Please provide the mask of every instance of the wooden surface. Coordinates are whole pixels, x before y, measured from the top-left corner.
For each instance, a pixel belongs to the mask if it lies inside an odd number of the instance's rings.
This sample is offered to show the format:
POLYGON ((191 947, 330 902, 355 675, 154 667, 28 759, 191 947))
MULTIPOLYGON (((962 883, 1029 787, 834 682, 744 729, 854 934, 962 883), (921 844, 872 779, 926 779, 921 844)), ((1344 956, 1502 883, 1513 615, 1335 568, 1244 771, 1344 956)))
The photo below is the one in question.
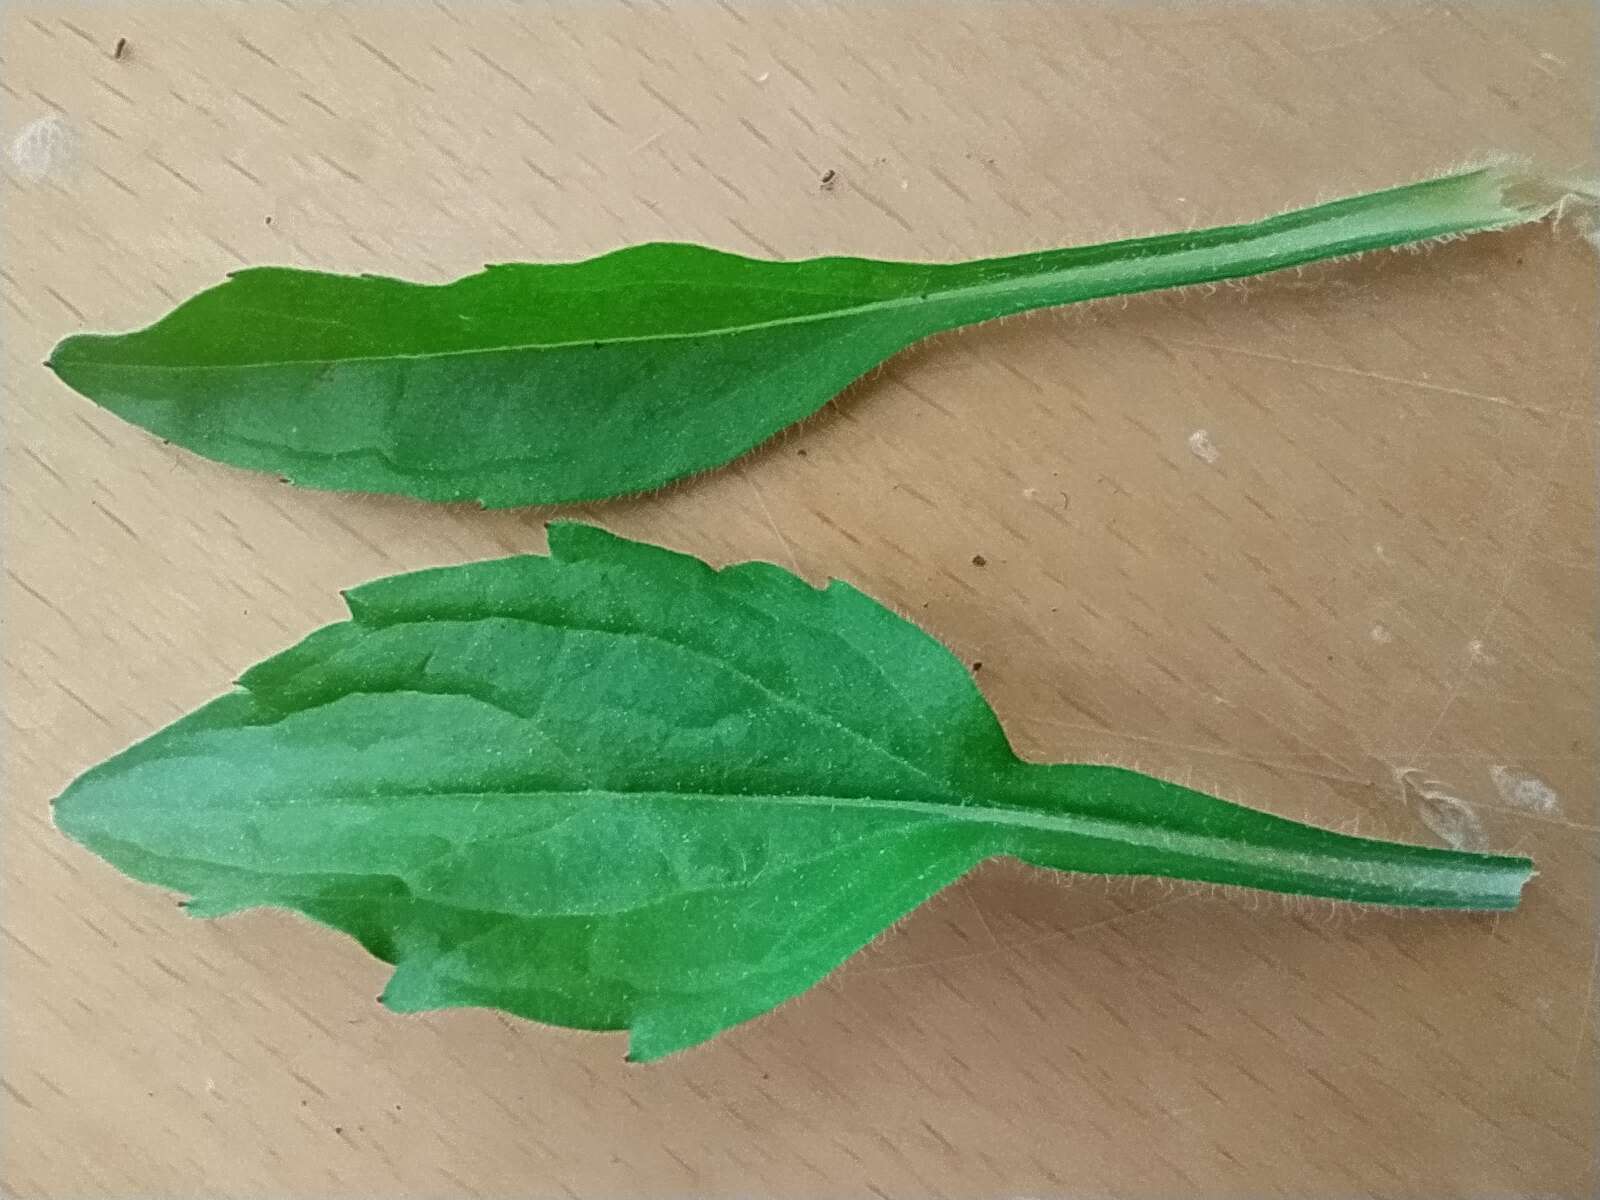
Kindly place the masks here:
POLYGON ((701 1049, 648 1068, 625 1066, 622 1038, 556 1031, 478 1010, 397 1018, 374 1003, 385 970, 350 942, 281 913, 196 922, 55 834, 47 803, 73 775, 224 689, 241 669, 341 613, 337 588, 402 569, 542 548, 544 511, 493 512, 302 492, 168 449, 65 390, 38 363, 65 333, 138 326, 242 263, 279 262, 443 280, 496 260, 576 257, 640 239, 679 238, 786 256, 838 251, 946 259, 1243 218, 1431 172, 1498 149, 1589 172, 1592 19, 1585 6, 839 5, 342 5, 306 2, 243 5, 9 4, 4 11, 6 507, 5 1188, 18 1197, 1225 1195, 1592 1195, 1594 1188, 1594 256, 1574 232, 1541 227, 1219 289, 1052 314, 944 338, 899 358, 816 419, 743 462, 653 497, 578 510, 610 527, 722 561, 756 556, 855 581, 983 664, 979 679, 1024 754, 1126 763, 1339 829, 1532 853, 1541 871, 1515 916, 1402 915, 1142 881, 1060 880, 990 863, 800 1000, 701 1049))

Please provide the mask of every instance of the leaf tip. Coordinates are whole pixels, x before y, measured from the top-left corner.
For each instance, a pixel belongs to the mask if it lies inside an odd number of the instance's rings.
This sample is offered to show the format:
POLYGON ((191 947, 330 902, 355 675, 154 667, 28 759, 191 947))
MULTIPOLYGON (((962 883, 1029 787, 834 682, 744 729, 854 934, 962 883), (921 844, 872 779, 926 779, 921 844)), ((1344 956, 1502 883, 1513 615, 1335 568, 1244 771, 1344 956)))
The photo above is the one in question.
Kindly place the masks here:
POLYGON ((673 1052, 673 1048, 664 1048, 654 1044, 647 1029, 635 1024, 627 1030, 628 1043, 623 1062, 629 1065, 643 1065, 658 1061, 673 1052))
POLYGON ((625 540, 618 535, 600 526, 570 519, 555 519, 545 523, 550 557, 558 561, 573 561, 592 554, 602 547, 625 540))
POLYGON ((63 377, 63 366, 69 363, 75 349, 80 346, 86 334, 71 334, 58 341, 52 348, 42 364, 59 377, 63 377))

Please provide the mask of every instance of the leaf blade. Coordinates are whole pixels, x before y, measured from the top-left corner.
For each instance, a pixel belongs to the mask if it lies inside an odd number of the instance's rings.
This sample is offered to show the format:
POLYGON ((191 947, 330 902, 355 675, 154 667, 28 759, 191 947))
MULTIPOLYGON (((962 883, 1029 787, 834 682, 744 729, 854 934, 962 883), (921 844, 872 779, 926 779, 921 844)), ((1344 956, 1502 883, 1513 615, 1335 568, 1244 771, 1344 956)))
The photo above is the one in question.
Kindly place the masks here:
POLYGON ((241 271, 144 330, 122 335, 79 334, 58 344, 48 363, 66 384, 134 424, 207 457, 321 488, 398 493, 429 500, 476 500, 490 507, 591 500, 651 488, 728 462, 816 409, 885 359, 931 334, 1038 308, 1145 290, 1248 276, 1326 258, 1539 219, 1558 207, 1566 191, 1503 164, 1471 170, 1233 226, 957 264, 924 264, 839 257, 775 263, 678 243, 648 243, 572 264, 505 264, 442 286, 267 267, 241 271))
POLYGON ((1512 907, 1530 870, 1526 860, 1373 842, 1315 829, 1117 768, 1021 762, 964 667, 932 638, 845 584, 816 589, 769 563, 722 568, 583 525, 552 525, 551 552, 383 579, 350 592, 351 617, 244 673, 240 687, 79 778, 55 804, 58 827, 132 876, 191 893, 196 913, 218 914, 258 905, 287 907, 342 930, 397 968, 385 1000, 399 1010, 481 1003, 572 1028, 629 1028, 639 1060, 682 1049, 809 987, 888 925, 985 858, 1006 854, 1052 869, 1164 874, 1403 905, 1512 907))

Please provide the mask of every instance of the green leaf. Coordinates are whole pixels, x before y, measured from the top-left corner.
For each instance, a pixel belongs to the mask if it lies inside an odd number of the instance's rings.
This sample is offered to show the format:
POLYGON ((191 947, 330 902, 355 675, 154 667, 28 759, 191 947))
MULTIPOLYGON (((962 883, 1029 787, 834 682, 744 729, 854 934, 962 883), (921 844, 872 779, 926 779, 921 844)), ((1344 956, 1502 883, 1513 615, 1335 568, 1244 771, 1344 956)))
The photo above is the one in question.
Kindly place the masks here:
POLYGON ((1377 842, 1315 829, 1116 767, 1023 763, 962 665, 931 637, 845 583, 815 589, 779 567, 755 561, 715 571, 699 560, 574 523, 550 527, 551 552, 398 576, 347 593, 351 616, 246 672, 238 688, 80 777, 55 805, 59 828, 134 877, 191 894, 190 912, 212 916, 260 905, 290 908, 347 933, 396 968, 382 999, 398 1011, 484 1004, 554 1025, 631 1031, 631 1058, 652 1059, 701 1042, 808 988, 896 920, 985 859, 1002 855, 1061 871, 1159 875, 1392 905, 1512 908, 1531 869, 1528 860, 1377 842))
POLYGON ((1534 220, 1554 210, 1565 191, 1506 166, 1492 166, 1300 210, 1248 224, 957 264, 916 264, 841 257, 773 263, 685 244, 644 244, 573 264, 504 264, 442 286, 269 267, 243 270, 138 333, 71 336, 56 347, 48 363, 65 383, 131 423, 207 457, 318 488, 402 494, 439 501, 474 499, 492 507, 588 500, 648 489, 727 462, 814 411, 858 377, 908 345, 938 332, 1030 310, 1094 298, 1251 275, 1341 255, 1534 220))

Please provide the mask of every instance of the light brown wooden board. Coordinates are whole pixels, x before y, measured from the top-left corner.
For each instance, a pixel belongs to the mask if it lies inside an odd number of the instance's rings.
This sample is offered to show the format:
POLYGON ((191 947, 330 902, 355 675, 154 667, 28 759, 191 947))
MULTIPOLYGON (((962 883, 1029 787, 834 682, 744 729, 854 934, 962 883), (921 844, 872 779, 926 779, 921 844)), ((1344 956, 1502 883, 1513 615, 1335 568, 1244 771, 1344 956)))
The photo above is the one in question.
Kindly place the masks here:
POLYGON ((1043 758, 1115 760, 1330 826, 1428 842, 1450 827, 1539 859, 1523 911, 1506 917, 1400 915, 1147 882, 1051 879, 994 863, 942 896, 811 994, 705 1048, 644 1069, 623 1064, 623 1039, 548 1029, 479 1010, 397 1018, 373 1002, 386 972, 351 943, 281 913, 194 922, 164 892, 130 883, 53 832, 47 802, 74 774, 224 689, 239 670, 341 613, 338 588, 402 569, 543 548, 543 512, 492 513, 299 491, 168 449, 68 392, 38 364, 65 333, 141 325, 240 264, 278 262, 442 280, 497 260, 577 257, 638 240, 673 237, 786 256, 844 252, 948 259, 1238 219, 1418 176, 1497 149, 1590 171, 1593 18, 1584 6, 511 4, 141 4, 8 4, 3 18, 6 592, 4 1187, 17 1197, 250 1196, 1590 1195, 1594 1187, 1594 256, 1574 234, 1541 227, 1199 293, 1104 304, 946 337, 897 359, 807 425, 740 464, 648 498, 576 510, 617 530, 723 561, 756 556, 856 582, 982 664, 979 678, 1022 752, 1043 758), (1543 782, 1557 799, 1539 811, 1496 788, 1496 769, 1543 782))

